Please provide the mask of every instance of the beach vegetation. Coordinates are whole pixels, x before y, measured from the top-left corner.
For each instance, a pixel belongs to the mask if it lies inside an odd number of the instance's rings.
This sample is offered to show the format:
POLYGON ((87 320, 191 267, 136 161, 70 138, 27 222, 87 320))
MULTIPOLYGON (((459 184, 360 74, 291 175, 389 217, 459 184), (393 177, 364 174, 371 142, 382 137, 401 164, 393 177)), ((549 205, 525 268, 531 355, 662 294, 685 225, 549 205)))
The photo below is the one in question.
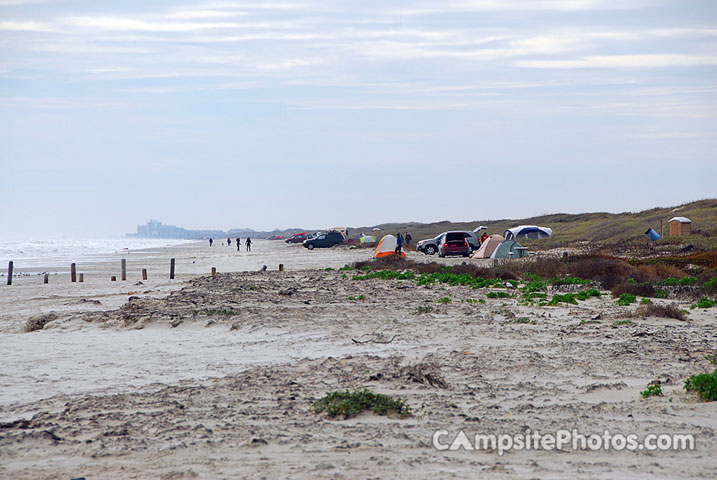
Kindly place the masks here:
POLYGON ((436 311, 436 309, 432 306, 428 305, 426 306, 421 306, 417 307, 417 313, 419 314, 430 313, 436 311))
POLYGON ((353 296, 350 296, 346 299, 353 301, 359 300, 363 300, 365 299, 365 295, 362 294, 357 297, 353 296))
POLYGON ((599 320, 595 319, 582 319, 579 323, 579 325, 594 324, 599 324, 600 322, 599 320))
POLYGON ((493 299, 498 298, 511 298, 514 296, 513 295, 507 292, 499 291, 492 291, 488 293, 487 292, 486 297, 489 298, 493 299))
POLYGON ((697 375, 693 375, 686 379, 684 387, 686 391, 697 393, 700 399, 704 401, 717 401, 717 368, 714 372, 701 374, 697 375))
POLYGON ((715 306, 715 302, 706 297, 702 297, 698 302, 690 307, 691 309, 698 308, 703 309, 710 308, 715 306))
POLYGON ((451 302, 451 298, 449 297, 443 297, 435 301, 438 303, 449 303, 451 302))
POLYGON ((506 321, 506 323, 523 324, 536 324, 536 321, 531 319, 527 317, 517 317, 519 318, 510 319, 506 321))
POLYGON ((618 299, 615 303, 620 306, 627 306, 635 302, 637 297, 633 294, 628 293, 624 293, 620 295, 618 299))
POLYGON ((633 325, 633 321, 628 319, 624 319, 626 320, 617 320, 613 322, 613 326, 626 326, 633 325))
POLYGON ((660 385, 656 385, 652 384, 654 385, 648 385, 648 387, 644 390, 640 392, 640 394, 643 398, 647 398, 653 396, 663 396, 663 393, 660 385))
POLYGON ((314 402, 313 407, 315 413, 320 413, 324 412, 330 417, 338 417, 349 418, 368 410, 375 414, 389 416, 395 414, 402 418, 410 416, 411 412, 410 406, 402 399, 393 397, 383 394, 378 394, 365 389, 356 391, 336 391, 327 393, 324 397, 314 402))

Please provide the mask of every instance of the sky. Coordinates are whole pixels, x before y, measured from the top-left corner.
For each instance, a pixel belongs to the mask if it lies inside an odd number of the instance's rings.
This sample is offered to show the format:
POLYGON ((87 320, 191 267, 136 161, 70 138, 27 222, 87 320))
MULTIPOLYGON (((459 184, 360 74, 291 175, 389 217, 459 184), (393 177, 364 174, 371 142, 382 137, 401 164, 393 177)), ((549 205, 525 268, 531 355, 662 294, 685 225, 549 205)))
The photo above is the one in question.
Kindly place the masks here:
POLYGON ((717 3, 713 0, 587 0, 329 1, 325 0, 225 1, 87 1, 0 0, 0 238, 123 235, 150 219, 194 229, 366 226, 387 222, 520 218, 557 212, 634 211, 717 196, 717 3))

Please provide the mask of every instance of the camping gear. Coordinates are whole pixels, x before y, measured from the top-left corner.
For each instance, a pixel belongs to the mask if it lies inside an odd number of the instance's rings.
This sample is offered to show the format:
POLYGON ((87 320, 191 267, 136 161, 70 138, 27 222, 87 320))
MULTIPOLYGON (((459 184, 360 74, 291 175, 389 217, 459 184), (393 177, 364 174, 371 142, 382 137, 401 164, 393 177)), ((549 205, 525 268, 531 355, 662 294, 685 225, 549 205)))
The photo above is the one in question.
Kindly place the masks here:
POLYGON ((475 233, 476 233, 482 230, 487 230, 487 226, 479 226, 472 231, 475 233))
POLYGON ((490 258, 493 253, 504 240, 504 239, 501 235, 493 234, 488 237, 482 244, 480 248, 474 252, 471 256, 471 258, 490 258))
POLYGON ((536 239, 544 238, 552 236, 552 229, 545 227, 541 227, 533 225, 523 225, 521 226, 515 227, 505 230, 503 235, 505 239, 510 239, 514 240, 519 238, 536 239))
POLYGON ((375 243, 376 241, 376 237, 372 236, 365 235, 362 234, 361 238, 360 236, 360 243, 375 243))
MULTIPOLYGON (((374 257, 378 258, 395 254, 395 250, 397 246, 397 240, 395 236, 391 235, 385 235, 379 242, 374 252, 374 257)), ((405 257, 405 253, 401 252, 401 256, 405 257)))
POLYGON ((654 229, 650 228, 645 232, 645 235, 652 241, 657 241, 660 237, 660 236, 654 229))
POLYGON ((523 249, 521 245, 513 240, 503 240, 493 252, 490 256, 490 258, 498 259, 509 258, 520 258, 524 255, 525 249, 523 249))

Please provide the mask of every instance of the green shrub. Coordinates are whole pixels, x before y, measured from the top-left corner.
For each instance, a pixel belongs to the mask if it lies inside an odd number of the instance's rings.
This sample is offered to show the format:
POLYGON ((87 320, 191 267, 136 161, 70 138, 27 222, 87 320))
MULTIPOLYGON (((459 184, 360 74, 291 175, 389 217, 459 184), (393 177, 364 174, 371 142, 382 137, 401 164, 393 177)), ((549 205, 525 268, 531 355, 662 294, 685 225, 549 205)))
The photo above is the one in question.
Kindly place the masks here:
POLYGON ((717 293, 717 277, 712 277, 704 283, 701 288, 706 292, 711 293, 717 293))
POLYGON ((430 306, 421 306, 417 307, 417 314, 430 313, 436 310, 435 309, 435 308, 429 305, 430 306))
POLYGON ((627 306, 636 301, 636 299, 635 295, 628 293, 624 293, 620 295, 618 299, 615 303, 618 305, 623 306, 627 306))
POLYGON ((657 289, 659 290, 655 290, 654 295, 655 298, 662 298, 664 299, 668 297, 668 295, 667 291, 657 289))
POLYGON ((407 403, 402 399, 395 399, 387 395, 374 393, 364 389, 359 391, 349 392, 348 390, 343 392, 337 391, 327 393, 324 397, 314 402, 313 406, 315 413, 325 412, 330 417, 334 417, 341 416, 345 419, 357 415, 365 410, 369 410, 376 414, 389 416, 393 413, 397 414, 402 418, 410 416, 411 410, 407 403))
POLYGON ((715 302, 705 297, 703 297, 696 303, 696 308, 709 308, 714 307, 715 303, 715 302))
POLYGON ((652 304, 652 301, 648 298, 642 298, 640 304, 643 305, 647 305, 652 304))
POLYGON ((521 289, 525 293, 535 292, 539 290, 543 290, 547 287, 546 283, 539 280, 532 280, 524 285, 521 289))
POLYGON ((451 302, 451 298, 449 297, 443 297, 435 301, 438 303, 447 303, 451 302))
POLYGON ((519 317, 517 318, 508 320, 506 323, 525 324, 536 324, 536 321, 531 319, 527 317, 519 317))
POLYGON ((695 391, 703 401, 717 401, 717 369, 713 372, 690 376, 685 382, 684 387, 686 391, 695 391))
POLYGON ((626 319, 628 320, 617 320, 613 322, 613 326, 631 325, 633 324, 632 320, 626 319))
POLYGON ((584 290, 577 292, 576 296, 579 300, 584 301, 591 297, 598 297, 598 299, 601 295, 600 291, 596 289, 587 289, 589 290, 584 290))
POLYGON ((569 293, 561 295, 559 294, 554 295, 550 301, 546 304, 552 306, 557 305, 560 303, 564 303, 578 305, 576 294, 569 293))
POLYGON ((500 291, 491 291, 493 292, 489 292, 486 296, 488 298, 494 299, 495 298, 510 298, 514 296, 506 292, 500 291))
POLYGON ((648 385, 647 389, 640 392, 640 393, 643 398, 647 398, 651 396, 663 396, 663 393, 660 385, 648 385))
POLYGON ((687 276, 679 279, 673 277, 669 277, 660 282, 661 284, 666 285, 674 286, 675 285, 694 285, 696 281, 696 277, 691 277, 687 276))
POLYGON ((359 300, 363 300, 365 299, 365 295, 362 294, 357 297, 351 296, 348 297, 348 300, 353 300, 351 301, 359 300))

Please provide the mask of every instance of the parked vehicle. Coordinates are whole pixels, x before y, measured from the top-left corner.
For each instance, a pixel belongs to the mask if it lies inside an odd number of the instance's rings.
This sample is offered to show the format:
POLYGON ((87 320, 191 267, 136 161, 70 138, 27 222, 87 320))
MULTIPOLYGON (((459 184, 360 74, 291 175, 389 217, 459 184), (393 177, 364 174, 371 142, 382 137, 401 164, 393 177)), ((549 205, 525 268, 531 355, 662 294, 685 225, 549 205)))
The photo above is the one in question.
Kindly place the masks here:
MULTIPOLYGON (((439 239, 448 232, 444 232, 434 238, 419 241, 416 246, 417 251, 423 252, 425 254, 432 255, 438 252, 439 246, 439 239)), ((469 245, 472 251, 480 248, 480 240, 476 233, 468 231, 461 231, 469 245)))
POLYGON ((311 238, 311 235, 306 232, 302 232, 300 233, 296 233, 294 234, 290 237, 285 240, 286 243, 304 243, 302 242, 311 238))
POLYGON ((303 246, 311 251, 315 248, 329 248, 335 245, 344 243, 345 239, 341 233, 334 231, 328 231, 330 232, 323 233, 313 238, 304 241, 303 246))
POLYGON ((449 255, 461 255, 465 257, 469 256, 471 252, 471 248, 463 231, 456 231, 454 232, 447 232, 439 237, 438 244, 438 249, 439 257, 443 258, 449 255))

